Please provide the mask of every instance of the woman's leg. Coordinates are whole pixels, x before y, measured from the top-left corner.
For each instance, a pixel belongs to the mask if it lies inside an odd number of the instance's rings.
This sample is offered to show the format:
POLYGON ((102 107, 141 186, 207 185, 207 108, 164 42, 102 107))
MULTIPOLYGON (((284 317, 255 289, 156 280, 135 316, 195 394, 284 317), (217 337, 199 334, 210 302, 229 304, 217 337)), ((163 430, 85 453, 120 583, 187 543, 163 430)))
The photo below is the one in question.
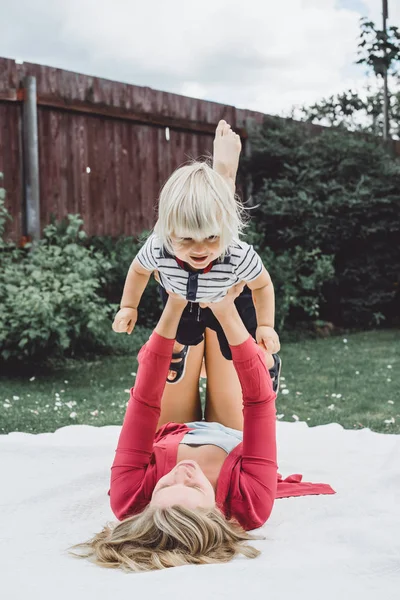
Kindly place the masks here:
POLYGON ((242 401, 242 393, 240 383, 235 369, 232 362, 224 358, 221 353, 217 335, 215 332, 207 328, 205 334, 205 362, 207 377, 207 385, 205 415, 205 421, 216 422, 235 429, 242 430, 243 426, 242 401))
POLYGON ((161 402, 161 412, 158 424, 158 428, 169 422, 183 423, 202 419, 199 389, 199 380, 201 367, 204 354, 204 341, 197 345, 190 347, 186 360, 186 371, 184 377, 177 383, 172 385, 166 384, 161 402))

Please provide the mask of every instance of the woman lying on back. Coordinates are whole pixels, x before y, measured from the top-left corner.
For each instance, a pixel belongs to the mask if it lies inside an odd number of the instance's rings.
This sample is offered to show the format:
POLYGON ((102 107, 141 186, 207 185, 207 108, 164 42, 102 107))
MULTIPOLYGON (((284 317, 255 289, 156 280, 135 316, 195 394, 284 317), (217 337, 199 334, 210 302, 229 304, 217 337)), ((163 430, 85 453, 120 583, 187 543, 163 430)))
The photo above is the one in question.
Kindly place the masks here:
POLYGON ((269 517, 276 497, 335 492, 328 485, 303 483, 298 475, 284 481, 277 475, 275 398, 278 381, 273 365, 266 365, 264 353, 247 331, 233 302, 243 288, 237 284, 220 302, 209 305, 224 330, 232 353, 232 362, 223 358, 215 332, 206 329, 205 342, 194 347, 188 357, 185 377, 174 386, 166 385, 177 328, 187 301, 178 296, 170 295, 155 331, 138 354, 139 367, 119 439, 112 471, 110 491, 111 507, 120 523, 107 526, 89 542, 75 546, 82 557, 87 557, 103 567, 119 567, 133 571, 144 571, 183 565, 227 562, 239 553, 254 559, 260 552, 245 543, 249 539, 261 539, 246 532, 264 525, 269 517), (204 355, 207 374, 205 420, 201 421, 201 408, 199 398, 199 379, 204 355))

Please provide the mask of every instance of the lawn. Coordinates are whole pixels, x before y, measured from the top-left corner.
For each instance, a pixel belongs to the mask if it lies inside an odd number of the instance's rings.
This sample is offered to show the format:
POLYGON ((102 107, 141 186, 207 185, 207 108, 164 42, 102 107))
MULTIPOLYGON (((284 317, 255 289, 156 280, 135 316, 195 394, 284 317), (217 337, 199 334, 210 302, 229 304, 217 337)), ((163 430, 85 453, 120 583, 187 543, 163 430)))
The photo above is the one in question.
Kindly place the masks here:
MULTIPOLYGON (((290 421, 306 421, 310 427, 335 421, 350 429, 367 427, 377 432, 400 433, 400 331, 379 330, 284 344, 281 354, 283 362, 283 375, 277 403, 278 419, 290 421)), ((63 366, 51 371, 32 371, 12 377, 0 376, 0 434, 18 430, 31 433, 49 432, 69 424, 86 424, 98 426, 122 423, 129 391, 134 382, 137 368, 136 353, 149 331, 136 331, 131 337, 118 336, 119 350, 130 354, 97 356, 87 360, 69 360, 63 366)), ((205 385, 205 380, 201 380, 201 386, 205 385)), ((204 387, 200 388, 204 397, 204 387)))

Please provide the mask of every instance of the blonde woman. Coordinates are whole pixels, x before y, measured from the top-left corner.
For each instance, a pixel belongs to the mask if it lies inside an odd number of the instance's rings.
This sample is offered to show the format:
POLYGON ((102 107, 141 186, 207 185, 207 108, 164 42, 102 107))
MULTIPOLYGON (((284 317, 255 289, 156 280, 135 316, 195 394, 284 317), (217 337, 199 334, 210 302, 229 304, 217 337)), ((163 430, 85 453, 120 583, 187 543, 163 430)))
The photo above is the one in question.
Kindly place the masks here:
MULTIPOLYGON (((152 233, 133 261, 127 275, 120 308, 112 326, 117 333, 132 333, 137 319, 139 302, 152 273, 156 273, 160 286, 160 293, 164 305, 170 292, 176 293, 189 301, 179 325, 167 381, 175 385, 184 376, 188 351, 203 341, 206 327, 216 332, 223 356, 231 361, 230 348, 223 330, 213 311, 200 304, 219 302, 231 287, 243 280, 247 285, 236 302, 237 309, 248 331, 258 343, 262 344, 270 357, 280 350, 279 338, 274 328, 275 299, 272 281, 260 258, 252 246, 240 239, 245 223, 243 206, 235 199, 235 181, 241 147, 240 138, 223 119, 217 127, 214 143, 214 169, 204 162, 195 162, 177 169, 167 181, 162 190, 159 201, 158 219, 152 233)), ((280 370, 279 356, 275 356, 276 368, 280 370)))
POLYGON ((211 309, 220 322, 228 341, 233 361, 226 360, 221 353, 216 333, 207 329, 204 342, 195 346, 188 357, 186 376, 175 386, 166 385, 177 329, 187 301, 179 296, 170 294, 158 325, 138 356, 139 366, 135 385, 132 389, 112 468, 110 492, 111 508, 121 523, 107 526, 91 540, 74 548, 81 555, 104 567, 112 567, 137 572, 190 564, 225 563, 240 553, 252 559, 259 555, 259 551, 246 543, 250 539, 261 539, 246 532, 264 525, 269 517, 276 497, 334 493, 328 484, 301 483, 301 476, 292 476, 283 481, 277 473, 275 398, 272 379, 263 352, 247 331, 233 302, 243 286, 232 287, 221 302, 210 304, 211 309), (207 375, 207 388, 204 421, 202 417, 198 385, 204 356, 207 375))

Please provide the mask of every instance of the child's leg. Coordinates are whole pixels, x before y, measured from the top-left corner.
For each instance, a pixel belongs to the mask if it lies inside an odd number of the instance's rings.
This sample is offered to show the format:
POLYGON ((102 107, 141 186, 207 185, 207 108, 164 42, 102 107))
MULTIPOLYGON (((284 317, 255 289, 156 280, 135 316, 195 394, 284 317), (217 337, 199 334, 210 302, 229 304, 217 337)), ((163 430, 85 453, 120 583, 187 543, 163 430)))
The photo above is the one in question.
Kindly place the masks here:
POLYGON ((213 169, 219 173, 226 181, 234 193, 235 191, 235 185, 241 149, 241 143, 240 136, 233 132, 230 125, 223 119, 218 124, 214 141, 213 154, 213 169))

